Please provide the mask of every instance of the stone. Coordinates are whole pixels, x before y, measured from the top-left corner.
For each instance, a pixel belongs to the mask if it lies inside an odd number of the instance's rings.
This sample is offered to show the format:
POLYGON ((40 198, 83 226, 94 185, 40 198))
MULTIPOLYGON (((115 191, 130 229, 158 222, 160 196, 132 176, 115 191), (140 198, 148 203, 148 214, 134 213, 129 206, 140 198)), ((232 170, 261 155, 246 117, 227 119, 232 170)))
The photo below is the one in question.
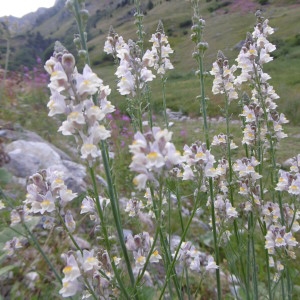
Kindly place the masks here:
MULTIPOLYGON (((84 166, 72 161, 68 155, 56 147, 45 141, 35 133, 30 133, 27 131, 25 135, 27 139, 33 138, 30 140, 18 139, 6 145, 5 150, 10 158, 10 162, 3 167, 10 172, 14 177, 16 183, 26 183, 27 178, 40 170, 49 168, 58 170, 64 172, 64 180, 69 189, 70 189, 74 192, 80 193, 87 190, 85 180, 86 174, 86 170, 84 166)), ((19 136, 14 136, 14 140, 19 136)))

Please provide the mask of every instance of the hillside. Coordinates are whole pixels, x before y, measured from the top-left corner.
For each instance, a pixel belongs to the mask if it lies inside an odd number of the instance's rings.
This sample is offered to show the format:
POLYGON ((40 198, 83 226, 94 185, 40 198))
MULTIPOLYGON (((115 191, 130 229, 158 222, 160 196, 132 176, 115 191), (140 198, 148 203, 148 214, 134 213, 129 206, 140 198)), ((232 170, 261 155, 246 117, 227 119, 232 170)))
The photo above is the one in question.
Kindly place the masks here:
MULTIPOLYGON (((276 29, 271 41, 276 44, 275 61, 268 68, 279 95, 284 96, 288 95, 288 105, 285 98, 281 105, 286 114, 296 116, 300 111, 299 97, 300 89, 299 69, 300 65, 300 34, 299 30, 300 0, 275 0, 271 1, 255 0, 218 1, 214 0, 201 0, 203 16, 207 23, 205 35, 206 40, 209 44, 209 50, 206 56, 206 69, 209 70, 218 50, 222 50, 232 63, 238 52, 238 45, 244 38, 247 31, 251 31, 255 22, 254 12, 258 9, 262 9, 266 18, 270 20, 270 25, 276 29), (269 4, 263 6, 258 3, 268 2, 269 4)), ((188 1, 178 0, 146 0, 141 2, 145 16, 144 23, 147 41, 155 30, 159 19, 163 21, 171 46, 175 51, 172 60, 176 69, 171 73, 168 83, 168 104, 171 109, 181 110, 189 115, 194 113, 196 105, 194 100, 198 92, 198 87, 194 80, 195 65, 191 56, 193 45, 189 38, 191 23, 191 9, 188 1), (181 87, 180 92, 172 93, 172 86, 181 87), (187 100, 189 105, 185 105, 187 100)), ((45 61, 52 53, 54 40, 59 40, 71 51, 75 53, 73 42, 76 25, 71 14, 64 6, 64 0, 58 0, 55 6, 40 14, 32 24, 27 26, 24 31, 16 34, 11 41, 11 52, 10 69, 17 69, 22 65, 34 65, 37 55, 45 61)), ((90 15, 87 27, 89 49, 92 63, 95 69, 106 82, 115 83, 113 62, 102 50, 110 25, 114 26, 115 31, 126 39, 135 39, 136 35, 133 15, 135 10, 132 0, 122 0, 108 1, 86 0, 86 7, 89 11, 90 15)), ((1 53, 0 62, 2 66, 5 50, 4 43, 1 43, 1 53)), ((218 106, 212 106, 211 114, 219 114, 218 106)), ((120 96, 112 94, 119 103, 120 96)), ((218 99, 210 95, 211 99, 217 103, 218 99)), ((153 90, 159 88, 154 85, 153 90)))

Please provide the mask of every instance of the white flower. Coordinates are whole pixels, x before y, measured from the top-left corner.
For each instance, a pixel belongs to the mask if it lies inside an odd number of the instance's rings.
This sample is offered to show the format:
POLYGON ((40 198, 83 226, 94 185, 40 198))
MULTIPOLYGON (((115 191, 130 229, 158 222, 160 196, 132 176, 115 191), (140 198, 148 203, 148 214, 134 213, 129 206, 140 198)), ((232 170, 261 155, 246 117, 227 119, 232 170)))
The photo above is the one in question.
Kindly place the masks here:
POLYGON ((89 133, 91 138, 93 142, 93 144, 98 144, 101 140, 105 140, 111 136, 111 132, 104 127, 103 125, 99 125, 99 124, 97 121, 93 126, 89 128, 89 133))
POLYGON ((92 122, 96 121, 100 121, 104 119, 105 118, 105 114, 100 108, 100 107, 94 105, 87 109, 86 114, 87 118, 92 122))
POLYGON ((0 200, 0 210, 5 208, 5 206, 2 200, 0 200))
MULTIPOLYGON (((82 262, 82 266, 85 272, 87 272, 91 270, 96 269, 98 268, 99 262, 97 258, 95 257, 94 256, 94 250, 89 251, 84 249, 83 252, 82 262)), ((80 253, 80 252, 78 254, 82 255, 80 253)))
POLYGON ((69 232, 73 233, 75 231, 76 225, 76 224, 73 218, 72 214, 70 210, 67 210, 65 217, 65 224, 69 231, 69 232))
POLYGON ((44 214, 46 212, 51 212, 55 210, 55 200, 51 192, 49 191, 48 191, 45 196, 41 195, 42 201, 40 203, 40 209, 34 211, 35 213, 37 212, 41 212, 39 213, 44 214))
POLYGON ((82 75, 78 73, 75 76, 77 91, 80 96, 87 94, 89 95, 93 95, 98 92, 101 86, 103 81, 99 78, 98 78, 96 74, 92 72, 91 68, 87 65, 85 65, 82 75))
POLYGON ((219 266, 217 266, 215 262, 213 257, 212 256, 208 256, 207 261, 207 262, 206 270, 214 270, 219 268, 219 266))
POLYGON ((135 94, 135 79, 131 72, 127 71, 117 84, 119 93, 122 95, 128 95, 132 93, 133 97, 135 94))
POLYGON ((158 254, 160 253, 156 250, 151 254, 150 259, 150 263, 157 263, 163 258, 158 254))
POLYGON ((63 272, 65 276, 64 279, 65 283, 66 281, 70 282, 74 281, 76 279, 81 276, 81 274, 76 260, 74 256, 72 255, 71 255, 67 257, 67 266, 64 267, 63 272))
POLYGON ((66 108, 65 99, 66 97, 60 94, 57 90, 53 90, 50 97, 50 100, 47 105, 50 111, 49 110, 48 116, 53 116, 57 114, 61 114, 66 113, 66 108))
POLYGON ((59 195, 61 199, 61 203, 63 206, 67 203, 74 199, 76 196, 77 198, 77 193, 73 193, 72 190, 65 188, 64 188, 59 191, 59 195))
POLYGON ((133 180, 134 185, 136 186, 138 190, 141 190, 146 188, 146 184, 148 177, 146 174, 140 174, 136 176, 135 176, 133 180))
POLYGON ((62 289, 59 290, 59 294, 61 294, 63 298, 64 297, 69 297, 74 296, 77 292, 79 288, 79 282, 76 280, 71 281, 69 280, 63 279, 63 285, 62 289))
POLYGON ((95 203, 94 201, 91 197, 87 196, 88 197, 84 198, 82 202, 80 214, 90 212, 90 213, 94 213, 95 211, 95 203))
POLYGON ((93 144, 92 139, 94 137, 90 136, 89 138, 85 138, 84 142, 81 148, 81 158, 84 159, 88 160, 90 162, 94 159, 102 155, 101 154, 101 153, 97 146, 93 144))

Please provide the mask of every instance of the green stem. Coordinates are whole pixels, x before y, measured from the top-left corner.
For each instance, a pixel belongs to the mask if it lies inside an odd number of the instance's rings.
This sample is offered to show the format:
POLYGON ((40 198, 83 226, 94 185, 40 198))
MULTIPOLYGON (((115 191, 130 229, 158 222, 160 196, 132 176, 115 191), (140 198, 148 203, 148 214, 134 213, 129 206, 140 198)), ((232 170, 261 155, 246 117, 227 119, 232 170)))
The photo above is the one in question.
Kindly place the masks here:
POLYGON ((163 103, 163 107, 164 111, 163 111, 165 123, 167 130, 169 127, 167 112, 166 97, 165 85, 166 87, 166 78, 162 78, 162 91, 163 103))
POLYGON ((254 293, 255 299, 259 299, 258 294, 258 288, 257 273, 256 256, 254 244, 254 239, 253 235, 255 230, 255 226, 254 221, 253 214, 251 211, 250 216, 250 234, 251 234, 250 239, 252 258, 252 270, 254 293))
POLYGON ((80 14, 80 12, 78 0, 74 0, 74 10, 75 18, 77 25, 80 37, 82 49, 86 51, 86 62, 89 66, 90 64, 90 59, 89 57, 87 44, 86 40, 85 33, 83 30, 83 26, 80 14))
POLYGON ((83 254, 83 250, 81 249, 71 233, 67 227, 62 217, 59 212, 60 211, 57 211, 57 215, 58 215, 62 225, 63 225, 64 228, 68 235, 72 241, 74 245, 77 249, 78 250, 79 250, 81 254, 83 254))
POLYGON ((211 215, 212 221, 213 235, 215 254, 215 259, 216 263, 219 267, 216 271, 217 289, 217 294, 218 300, 219 300, 223 299, 221 297, 222 294, 221 289, 220 274, 220 258, 218 242, 217 237, 216 221, 215 217, 214 198, 213 186, 213 182, 212 178, 209 178, 210 200, 211 198, 211 215))
POLYGON ((204 124, 205 138, 207 150, 208 149, 210 148, 209 133, 208 123, 207 119, 206 104, 206 99, 205 90, 204 79, 203 72, 204 74, 203 65, 203 58, 201 54, 200 53, 199 58, 200 83, 201 97, 201 102, 200 109, 200 113, 202 113, 204 124))
POLYGON ((94 192, 97 211, 101 222, 101 226, 103 233, 107 251, 108 255, 109 255, 113 270, 120 287, 121 291, 123 292, 126 299, 131 299, 125 287, 121 278, 120 277, 117 269, 113 259, 111 259, 111 247, 108 234, 107 229, 105 225, 104 217, 100 202, 99 197, 96 181, 96 180, 93 168, 91 168, 89 169, 93 185, 94 192))
POLYGON ((61 284, 62 284, 62 280, 60 276, 57 272, 55 268, 43 250, 38 241, 29 229, 25 223, 26 222, 22 222, 22 225, 26 231, 29 235, 35 246, 45 260, 48 265, 53 272, 56 278, 59 282, 61 284))
MULTIPOLYGON (((158 205, 154 199, 154 194, 153 187, 150 187, 150 188, 152 199, 153 206, 156 219, 158 223, 158 228, 160 239, 161 244, 165 255, 166 263, 168 269, 168 271, 171 265, 172 267, 170 273, 173 280, 178 298, 178 299, 182 299, 182 297, 180 287, 177 276, 176 271, 173 264, 172 263, 172 257, 170 252, 170 248, 168 247, 167 242, 165 238, 163 233, 161 224, 162 220, 161 221, 162 203, 163 198, 162 193, 162 184, 160 184, 159 197, 158 205)), ((170 277, 166 276, 166 284, 169 283, 169 278, 170 277)), ((171 288, 170 291, 171 293, 171 288)))
MULTIPOLYGON (((177 261, 177 260, 181 246, 186 237, 188 230, 195 214, 198 206, 199 199, 198 198, 200 197, 197 197, 190 217, 188 221, 179 243, 173 259, 171 264, 169 266, 166 275, 166 279, 162 290, 160 294, 159 300, 160 300, 163 298, 164 292, 168 283, 169 282, 171 273, 174 268, 175 264, 177 261)), ((182 297, 178 298, 181 299, 181 298, 182 297)))
MULTIPOLYGON (((105 141, 101 141, 101 150, 104 167, 107 181, 108 185, 108 192, 112 209, 114 219, 121 247, 124 257, 131 283, 132 287, 136 286, 135 285, 135 281, 132 269, 124 239, 123 231, 120 218, 118 202, 114 189, 114 183, 112 179, 112 176, 108 159, 107 150, 106 144, 105 141)), ((135 293, 136 295, 136 291, 134 291, 135 293)))

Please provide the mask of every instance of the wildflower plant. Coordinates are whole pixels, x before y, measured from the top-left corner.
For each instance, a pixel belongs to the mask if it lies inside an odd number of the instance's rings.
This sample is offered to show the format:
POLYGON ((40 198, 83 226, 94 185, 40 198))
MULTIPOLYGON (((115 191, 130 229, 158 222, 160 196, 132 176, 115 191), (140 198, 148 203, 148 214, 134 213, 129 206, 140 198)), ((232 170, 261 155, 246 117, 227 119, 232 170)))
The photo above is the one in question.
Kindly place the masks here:
MULTIPOLYGON (((293 157, 289 171, 281 169, 277 162, 276 151, 281 140, 286 137, 282 126, 289 121, 278 111, 276 101, 279 97, 269 82, 270 76, 264 72, 264 65, 272 61, 271 53, 277 48, 267 40, 274 31, 258 11, 257 22, 252 33, 248 33, 235 64, 231 65, 223 52, 219 51, 210 72, 205 72, 203 62, 208 45, 204 38, 206 22, 200 15, 199 1, 191 0, 194 13, 192 18, 191 39, 194 44, 193 56, 197 65, 196 75, 199 81, 199 111, 202 115, 204 141, 195 140, 181 149, 175 144, 166 113, 165 85, 168 71, 174 68, 170 56, 173 52, 167 38, 161 21, 151 38, 152 48, 144 51, 143 15, 137 0, 135 19, 138 34, 137 41, 126 41, 111 28, 103 49, 106 53, 113 56, 117 65, 115 74, 118 79, 117 90, 126 97, 129 117, 121 114, 109 100, 111 90, 92 70, 89 58, 85 28, 88 16, 84 1, 68 0, 65 4, 74 14, 79 29, 74 40, 79 56, 85 63, 80 71, 74 56, 61 43, 57 42, 52 56, 44 65, 50 77, 50 99, 47 105, 50 117, 61 115, 60 133, 74 138, 79 156, 89 171, 91 187, 80 195, 71 191, 64 180, 64 174, 52 168, 38 172, 29 178, 26 198, 19 207, 11 206, 7 197, 0 201, 0 210, 10 210, 10 226, 15 229, 20 223, 26 232, 6 242, 4 249, 8 258, 16 255, 30 240, 52 271, 59 285, 58 292, 63 298, 80 296, 84 299, 195 299, 203 293, 206 279, 211 287, 211 299, 223 299, 230 295, 237 299, 259 299, 264 296, 269 299, 292 299, 295 294, 293 290, 295 271, 292 266, 297 256, 299 223, 300 215, 297 206, 300 190, 300 155, 293 157), (207 112, 208 101, 204 77, 210 74, 213 78, 212 93, 224 96, 224 107, 221 112, 226 120, 226 132, 211 137, 207 112), (63 233, 68 241, 61 249, 60 258, 54 264, 43 246, 36 228, 63 233), (161 79, 164 111, 164 129, 154 122, 151 106, 150 83, 157 77, 161 79), (134 189, 127 192, 125 200, 117 185, 119 171, 116 167, 116 157, 126 150, 132 161, 126 166, 132 177, 134 189), (232 136, 229 107, 233 105, 239 105, 243 136, 240 143, 232 136), (203 230, 199 227, 204 221, 211 238, 207 247, 203 247, 203 230), (143 113, 148 113, 149 123, 143 122, 143 113), (38 217, 39 225, 28 226, 38 217), (176 222, 176 234, 172 228, 176 222)), ((30 272, 27 277, 35 284, 38 274, 30 272)))

